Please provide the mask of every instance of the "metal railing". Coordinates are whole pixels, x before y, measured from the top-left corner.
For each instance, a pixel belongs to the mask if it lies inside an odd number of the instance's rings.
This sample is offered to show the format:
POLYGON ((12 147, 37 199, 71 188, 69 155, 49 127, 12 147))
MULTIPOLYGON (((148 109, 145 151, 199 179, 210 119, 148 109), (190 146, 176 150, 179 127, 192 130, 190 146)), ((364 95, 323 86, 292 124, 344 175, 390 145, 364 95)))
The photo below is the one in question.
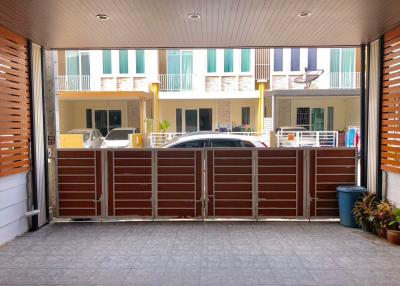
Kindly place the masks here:
POLYGON ((117 76, 109 75, 100 75, 96 76, 88 75, 62 75, 56 77, 55 81, 57 90, 62 91, 147 91, 148 89, 149 82, 146 75, 121 75, 117 76))
POLYGON ((179 91, 188 91, 193 90, 193 77, 195 77, 191 74, 160 74, 159 77, 160 87, 160 91, 176 92, 179 91))
POLYGON ((278 147, 338 147, 338 131, 280 131, 276 134, 277 144, 278 147))
POLYGON ((57 90, 64 91, 89 91, 90 89, 90 85, 91 79, 90 75, 66 75, 64 76, 58 76, 56 79, 56 84, 57 90))
MULTIPOLYGON (((356 89, 360 88, 360 72, 324 72, 320 77, 313 81, 308 89, 356 89)), ((295 83, 295 78, 303 74, 303 72, 287 74, 273 74, 271 82, 271 89, 276 90, 302 89, 306 87, 306 84, 300 83, 295 83)))

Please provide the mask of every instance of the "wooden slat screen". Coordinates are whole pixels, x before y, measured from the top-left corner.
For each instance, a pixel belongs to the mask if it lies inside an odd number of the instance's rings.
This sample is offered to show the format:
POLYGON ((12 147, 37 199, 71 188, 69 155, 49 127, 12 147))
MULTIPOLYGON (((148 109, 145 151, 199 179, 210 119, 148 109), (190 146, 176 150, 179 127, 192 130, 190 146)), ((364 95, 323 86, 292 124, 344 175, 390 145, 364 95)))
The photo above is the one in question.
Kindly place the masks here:
POLYGON ((382 108, 381 131, 381 169, 387 171, 400 173, 400 27, 389 32, 384 35, 384 54, 382 72, 383 70, 382 81, 382 108))
POLYGON ((0 28, 0 177, 23 172, 27 172, 30 168, 30 147, 31 131, 30 124, 31 116, 30 107, 28 69, 28 53, 27 40, 1 27, 0 28))

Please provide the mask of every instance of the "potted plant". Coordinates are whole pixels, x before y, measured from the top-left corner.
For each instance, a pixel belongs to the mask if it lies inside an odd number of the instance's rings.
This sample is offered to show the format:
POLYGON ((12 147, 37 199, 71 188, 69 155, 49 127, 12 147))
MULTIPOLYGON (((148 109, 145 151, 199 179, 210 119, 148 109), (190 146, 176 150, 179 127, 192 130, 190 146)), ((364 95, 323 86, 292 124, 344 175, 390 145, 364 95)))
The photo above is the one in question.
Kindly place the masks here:
POLYGON ((393 212, 393 207, 391 203, 386 200, 382 200, 381 202, 377 204, 375 208, 370 212, 369 220, 371 224, 374 228, 379 237, 386 238, 386 234, 389 223, 395 218, 393 212))
POLYGON ((357 224, 365 231, 373 231, 369 218, 371 214, 372 211, 376 208, 377 202, 375 194, 371 193, 366 193, 362 198, 361 200, 357 201, 353 209, 353 215, 357 224))
POLYGON ((160 126, 160 132, 165 133, 167 132, 170 127, 170 123, 166 120, 164 120, 160 123, 159 128, 160 126))
POLYGON ((398 208, 394 210, 394 219, 388 224, 387 237, 388 241, 394 244, 400 245, 400 208, 398 208))

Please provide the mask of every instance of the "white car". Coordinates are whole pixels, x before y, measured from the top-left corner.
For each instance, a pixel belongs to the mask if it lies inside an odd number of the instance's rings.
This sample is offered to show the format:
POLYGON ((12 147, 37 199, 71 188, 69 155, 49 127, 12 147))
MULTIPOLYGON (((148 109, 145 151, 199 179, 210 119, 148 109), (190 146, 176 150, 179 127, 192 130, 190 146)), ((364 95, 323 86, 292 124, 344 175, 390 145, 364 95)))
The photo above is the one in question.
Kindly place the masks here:
POLYGON ((83 134, 84 148, 98 148, 102 145, 103 139, 103 138, 99 130, 97 129, 85 128, 81 128, 83 129, 73 129, 67 132, 67 134, 83 134))
POLYGON ((111 130, 105 138, 101 146, 101 148, 126 148, 130 147, 129 135, 137 132, 137 128, 131 128, 127 127, 129 128, 115 128, 111 130))
POLYGON ((163 145, 161 148, 194 148, 217 147, 233 148, 238 147, 267 147, 267 145, 258 138, 253 136, 239 135, 220 133, 214 133, 210 132, 204 133, 200 132, 198 133, 190 133, 186 135, 182 135, 163 145))

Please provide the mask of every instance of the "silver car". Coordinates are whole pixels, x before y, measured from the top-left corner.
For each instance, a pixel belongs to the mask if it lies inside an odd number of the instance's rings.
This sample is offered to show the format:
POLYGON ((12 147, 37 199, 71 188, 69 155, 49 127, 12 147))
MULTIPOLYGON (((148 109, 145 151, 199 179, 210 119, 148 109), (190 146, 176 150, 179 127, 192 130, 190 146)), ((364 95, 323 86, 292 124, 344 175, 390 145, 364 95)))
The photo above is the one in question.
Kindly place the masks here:
POLYGON ((83 129, 73 129, 67 132, 67 134, 83 134, 84 148, 100 148, 101 145, 103 141, 103 138, 99 130, 97 129, 85 128, 81 128, 83 129))

